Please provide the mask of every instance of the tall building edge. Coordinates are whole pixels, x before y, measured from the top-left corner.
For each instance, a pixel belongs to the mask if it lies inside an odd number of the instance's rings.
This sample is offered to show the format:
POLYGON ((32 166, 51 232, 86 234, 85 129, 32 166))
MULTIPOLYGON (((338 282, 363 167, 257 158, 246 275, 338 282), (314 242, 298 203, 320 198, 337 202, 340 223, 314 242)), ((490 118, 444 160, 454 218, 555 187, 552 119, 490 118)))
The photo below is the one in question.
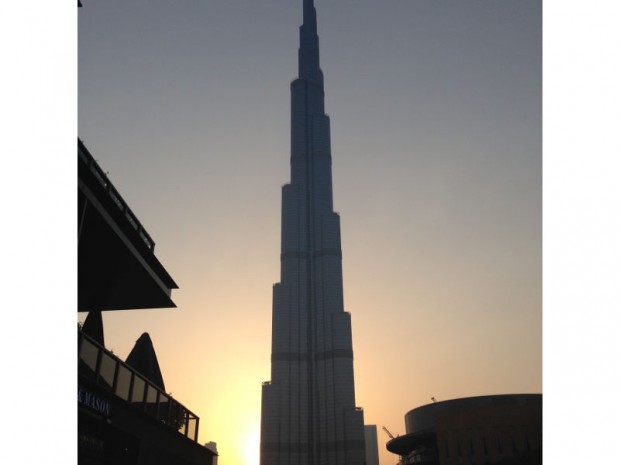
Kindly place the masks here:
POLYGON ((300 28, 299 75, 291 84, 291 182, 282 187, 281 270, 280 281, 273 286, 271 379, 262 385, 260 465, 364 465, 365 451, 363 411, 355 405, 351 319, 350 314, 344 311, 343 296, 342 261, 339 215, 333 211, 331 161, 330 120, 324 112, 323 74, 320 68, 315 8, 312 0, 303 0, 303 23, 300 28))

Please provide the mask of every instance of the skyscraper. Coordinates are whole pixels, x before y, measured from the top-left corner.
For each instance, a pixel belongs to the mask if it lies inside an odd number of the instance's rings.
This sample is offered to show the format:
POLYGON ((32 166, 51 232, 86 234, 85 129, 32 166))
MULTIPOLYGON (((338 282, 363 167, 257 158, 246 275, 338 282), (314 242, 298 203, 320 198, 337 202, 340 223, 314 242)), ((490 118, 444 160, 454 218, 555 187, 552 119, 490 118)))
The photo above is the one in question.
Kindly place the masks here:
POLYGON ((261 465, 363 465, 365 461, 363 411, 355 405, 352 340, 350 314, 344 311, 343 296, 342 261, 339 215, 333 211, 329 117, 324 112, 323 76, 319 63, 319 46, 314 0, 303 0, 303 23, 300 29, 299 77, 291 83, 291 182, 282 188, 281 281, 273 286, 271 381, 262 384, 261 465))

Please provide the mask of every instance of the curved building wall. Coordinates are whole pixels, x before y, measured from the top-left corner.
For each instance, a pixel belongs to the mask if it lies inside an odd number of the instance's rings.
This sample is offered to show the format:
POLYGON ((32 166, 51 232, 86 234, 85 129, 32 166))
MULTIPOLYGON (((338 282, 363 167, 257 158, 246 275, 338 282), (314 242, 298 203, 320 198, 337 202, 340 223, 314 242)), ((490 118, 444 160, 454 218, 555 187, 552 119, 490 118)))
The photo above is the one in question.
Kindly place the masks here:
POLYGON ((405 416, 407 435, 402 439, 403 443, 411 440, 412 450, 403 455, 402 464, 420 463, 448 465, 516 464, 531 465, 542 463, 542 394, 517 394, 486 396, 457 399, 429 404, 410 411, 405 416), (418 439, 429 438, 426 442, 418 439))

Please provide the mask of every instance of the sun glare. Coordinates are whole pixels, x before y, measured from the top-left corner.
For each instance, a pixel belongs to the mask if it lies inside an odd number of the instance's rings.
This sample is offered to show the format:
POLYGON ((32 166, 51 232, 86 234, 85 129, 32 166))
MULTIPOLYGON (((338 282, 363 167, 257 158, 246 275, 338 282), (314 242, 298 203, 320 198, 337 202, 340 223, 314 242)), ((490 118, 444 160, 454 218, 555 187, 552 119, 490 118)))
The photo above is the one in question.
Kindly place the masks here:
POLYGON ((259 465, 259 451, 260 433, 258 428, 248 433, 246 437, 246 442, 244 451, 245 465, 259 465))

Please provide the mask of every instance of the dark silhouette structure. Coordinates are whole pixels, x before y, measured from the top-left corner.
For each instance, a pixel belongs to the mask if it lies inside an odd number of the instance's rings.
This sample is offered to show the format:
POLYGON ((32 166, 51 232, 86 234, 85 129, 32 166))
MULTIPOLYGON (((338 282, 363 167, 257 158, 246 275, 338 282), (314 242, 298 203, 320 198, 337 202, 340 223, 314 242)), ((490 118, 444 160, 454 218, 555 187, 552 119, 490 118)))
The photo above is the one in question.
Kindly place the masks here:
POLYGON ((212 465, 215 452, 197 443, 199 418, 165 391, 164 382, 151 339, 147 333, 142 334, 125 362, 104 347, 104 331, 101 312, 122 309, 138 309, 176 307, 171 299, 171 290, 178 287, 154 254, 154 242, 82 142, 78 139, 78 311, 89 311, 88 316, 78 334, 78 462, 82 465, 212 465))
POLYGON ((291 83, 291 182, 282 188, 281 279, 273 288, 271 381, 262 384, 261 465, 362 465, 365 461, 365 450, 363 410, 355 405, 352 339, 350 314, 344 311, 339 215, 333 211, 330 136, 330 121, 324 110, 323 74, 319 64, 319 45, 315 8, 312 0, 303 0, 303 24, 300 29, 299 77, 291 83))
POLYGON ((176 307, 170 296, 172 291, 178 287, 154 254, 155 244, 153 240, 81 141, 78 139, 78 308, 82 311, 116 310, 176 307))
POLYGON ((137 341, 134 347, 126 359, 126 363, 131 366, 150 380, 162 391, 165 391, 164 383, 152 342, 148 333, 143 333, 137 341))
POLYGON ((428 465, 469 465, 478 464, 501 465, 542 465, 542 394, 512 394, 508 395, 493 395, 438 401, 411 410, 405 416, 407 434, 394 438, 385 445, 389 451, 400 456, 399 465, 423 464, 428 465))

